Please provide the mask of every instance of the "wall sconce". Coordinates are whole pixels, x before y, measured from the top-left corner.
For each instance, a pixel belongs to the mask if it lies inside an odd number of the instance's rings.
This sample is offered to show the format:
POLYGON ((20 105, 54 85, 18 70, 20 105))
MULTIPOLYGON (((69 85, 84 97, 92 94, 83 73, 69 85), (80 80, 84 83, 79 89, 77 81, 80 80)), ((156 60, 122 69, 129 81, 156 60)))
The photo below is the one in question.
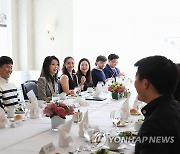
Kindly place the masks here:
POLYGON ((4 13, 0 13, 0 23, 2 23, 6 21, 6 19, 7 19, 5 14, 4 13))
POLYGON ((46 28, 46 30, 48 34, 49 39, 52 41, 54 41, 54 29, 52 25, 47 25, 46 28))

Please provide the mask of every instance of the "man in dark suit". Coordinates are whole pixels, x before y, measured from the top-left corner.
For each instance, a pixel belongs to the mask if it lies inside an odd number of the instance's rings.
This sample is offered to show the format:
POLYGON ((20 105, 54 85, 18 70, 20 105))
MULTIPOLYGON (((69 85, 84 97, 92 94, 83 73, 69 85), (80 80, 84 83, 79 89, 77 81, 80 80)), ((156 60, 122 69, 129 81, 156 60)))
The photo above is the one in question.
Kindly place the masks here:
POLYGON ((153 56, 144 58, 135 63, 135 65, 138 69, 136 75, 135 87, 137 91, 139 100, 148 104, 141 110, 145 118, 144 122, 139 130, 135 148, 135 154, 180 154, 180 102, 175 100, 173 94, 179 79, 179 73, 176 64, 171 61, 165 57, 161 56, 153 56))
POLYGON ((106 76, 106 79, 110 78, 114 77, 113 78, 117 77, 124 76, 124 73, 121 73, 120 70, 116 67, 118 63, 119 56, 115 54, 110 54, 108 57, 108 64, 106 64, 105 68, 103 70, 106 76))

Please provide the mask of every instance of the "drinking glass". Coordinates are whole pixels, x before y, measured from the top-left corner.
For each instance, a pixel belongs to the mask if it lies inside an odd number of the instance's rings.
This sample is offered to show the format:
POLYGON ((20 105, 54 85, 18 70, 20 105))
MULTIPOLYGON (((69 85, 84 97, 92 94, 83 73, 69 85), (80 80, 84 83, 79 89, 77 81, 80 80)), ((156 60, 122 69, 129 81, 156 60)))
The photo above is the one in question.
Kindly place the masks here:
POLYGON ((30 115, 29 111, 30 112, 29 106, 30 102, 28 101, 24 101, 26 102, 23 102, 22 106, 25 113, 24 116, 24 120, 26 120, 30 117, 29 113, 30 115))
POLYGON ((134 125, 135 119, 131 117, 128 119, 129 130, 132 131, 134 131, 134 125))
POLYGON ((93 151, 91 150, 96 149, 103 146, 105 144, 106 140, 105 132, 104 131, 100 131, 98 127, 97 126, 93 126, 91 127, 86 123, 84 123, 83 126, 84 136, 86 140, 88 143, 89 144, 85 145, 83 149, 86 151, 93 151))
POLYGON ((75 94, 78 94, 76 95, 81 96, 81 88, 79 87, 75 87, 74 90, 75 94))
POLYGON ((120 123, 122 119, 122 115, 120 110, 115 110, 110 113, 110 117, 116 129, 117 129, 118 122, 119 123, 120 123))
POLYGON ((52 102, 56 102, 55 103, 59 101, 59 94, 55 93, 53 93, 52 96, 52 102))
POLYGON ((95 129, 90 127, 87 123, 84 123, 83 126, 84 136, 86 140, 86 141, 91 142, 91 138, 95 130, 95 129))
POLYGON ((92 143, 91 145, 92 141, 91 143, 92 139, 92 137, 95 131, 96 130, 88 125, 90 124, 84 123, 83 126, 83 130, 85 139, 88 143, 88 144, 84 146, 84 150, 86 151, 90 151, 92 147, 92 143))
POLYGON ((115 82, 115 78, 111 77, 110 79, 109 77, 108 84, 109 86, 113 84, 115 82))

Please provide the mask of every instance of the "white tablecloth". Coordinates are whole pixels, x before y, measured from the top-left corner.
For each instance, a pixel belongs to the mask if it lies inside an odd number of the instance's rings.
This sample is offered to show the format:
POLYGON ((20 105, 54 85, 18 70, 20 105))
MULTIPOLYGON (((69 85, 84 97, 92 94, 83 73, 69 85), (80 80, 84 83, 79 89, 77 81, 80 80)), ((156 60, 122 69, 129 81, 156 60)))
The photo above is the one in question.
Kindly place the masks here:
MULTIPOLYGON (((0 153, 3 154, 10 154, 14 153, 21 154, 34 154, 39 152, 42 146, 43 146, 51 142, 55 145, 57 151, 61 153, 61 154, 65 154, 74 149, 75 149, 81 145, 85 145, 88 143, 84 141, 84 138, 79 137, 78 134, 78 124, 73 124, 70 133, 73 138, 73 143, 70 143, 70 146, 66 148, 58 147, 58 141, 59 133, 51 130, 50 119, 51 118, 43 117, 42 118, 34 119, 28 119, 27 121, 23 122, 23 126, 22 126, 15 128, 8 128, 0 129, 0 153)), ((99 126, 101 130, 108 131, 113 127, 112 122, 110 118, 110 112, 116 109, 120 109, 121 106, 125 100, 124 98, 117 101, 110 99, 110 93, 106 93, 102 96, 105 97, 109 98, 103 101, 87 101, 89 102, 89 106, 82 106, 77 109, 80 109, 83 113, 84 111, 85 113, 88 108, 89 114, 89 118, 90 124, 97 125, 99 126)), ((68 104, 73 104, 74 99, 68 99, 64 102, 68 104)), ((123 130, 127 130, 128 126, 124 127, 121 127, 118 129, 123 130)), ((132 153, 132 150, 129 150, 130 153, 132 153)))

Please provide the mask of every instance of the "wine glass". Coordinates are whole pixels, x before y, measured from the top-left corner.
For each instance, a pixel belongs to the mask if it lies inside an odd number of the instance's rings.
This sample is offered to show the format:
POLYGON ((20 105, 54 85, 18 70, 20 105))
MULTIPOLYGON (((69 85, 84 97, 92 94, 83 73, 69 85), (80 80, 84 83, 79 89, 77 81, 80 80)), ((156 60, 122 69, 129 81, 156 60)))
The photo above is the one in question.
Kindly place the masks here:
POLYGON ((115 110, 110 113, 110 117, 116 129, 117 129, 118 123, 120 123, 122 118, 122 114, 120 110, 115 110))
POLYGON ((75 87, 74 90, 75 94, 77 94, 77 96, 81 96, 81 88, 79 87, 75 87))
POLYGON ((24 112, 25 112, 24 116, 24 120, 27 120, 28 119, 30 115, 29 114, 29 110, 30 112, 29 106, 30 102, 28 101, 29 102, 25 101, 24 101, 22 105, 23 107, 24 112))
POLYGON ((110 86, 111 85, 115 82, 115 78, 112 77, 108 79, 108 85, 110 86))

